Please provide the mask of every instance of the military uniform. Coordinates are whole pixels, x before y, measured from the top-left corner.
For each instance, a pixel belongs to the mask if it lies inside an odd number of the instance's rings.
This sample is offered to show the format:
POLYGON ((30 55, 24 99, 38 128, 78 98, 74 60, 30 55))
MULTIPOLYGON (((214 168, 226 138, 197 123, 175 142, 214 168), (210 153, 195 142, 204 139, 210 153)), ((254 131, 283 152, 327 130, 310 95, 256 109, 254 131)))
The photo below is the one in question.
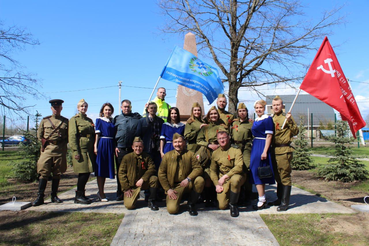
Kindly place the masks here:
POLYGON ((38 138, 42 143, 42 139, 47 139, 44 150, 41 154, 37 164, 37 171, 40 175, 42 179, 47 179, 52 174, 53 179, 60 179, 60 175, 66 171, 67 167, 67 163, 66 159, 68 139, 68 119, 62 116, 51 115, 53 116, 44 117, 40 123, 38 131, 38 138), (56 132, 53 130, 57 128, 56 132))
MULTIPOLYGON (((275 127, 275 132, 272 143, 274 154, 275 159, 273 165, 274 170, 277 170, 278 174, 275 175, 277 183, 277 195, 278 199, 270 204, 273 205, 281 205, 276 209, 279 211, 286 211, 288 208, 290 198, 291 188, 292 183, 291 180, 291 175, 292 169, 290 164, 292 160, 292 155, 293 149, 290 145, 293 136, 298 134, 299 130, 292 116, 291 115, 290 121, 286 121, 283 130, 282 127, 284 122, 286 118, 286 113, 280 112, 276 113, 272 116, 275 127)), ((281 98, 277 97, 277 101, 281 98)))
POLYGON ((219 208, 224 209, 228 208, 228 204, 237 205, 238 200, 240 191, 242 186, 246 180, 246 175, 243 171, 243 162, 241 150, 228 146, 225 149, 219 148, 213 152, 211 160, 210 171, 210 176, 215 186, 218 185, 218 181, 223 175, 227 175, 229 177, 222 186, 223 186, 223 192, 217 194, 217 198, 219 203, 219 208))
POLYGON ((187 142, 187 149, 195 153, 198 149, 197 141, 197 137, 199 133, 200 129, 200 126, 205 123, 199 121, 198 119, 190 119, 192 118, 188 119, 186 124, 185 126, 184 137, 186 138, 187 142))
POLYGON ((68 139, 68 119, 60 115, 62 108, 62 103, 65 101, 58 99, 54 99, 49 101, 52 107, 53 115, 43 118, 39 125, 38 134, 38 138, 41 143, 41 152, 40 157, 37 163, 37 171, 40 176, 39 183, 38 197, 32 203, 33 206, 38 206, 44 204, 44 192, 46 188, 47 182, 52 173, 51 202, 61 203, 62 201, 57 196, 57 192, 59 185, 61 174, 65 172, 67 168, 67 163, 66 159, 68 139))
POLYGON ((219 109, 218 107, 218 112, 220 116, 220 118, 227 127, 228 128, 230 127, 232 123, 234 118, 233 114, 232 114, 229 112, 223 109, 219 109))
POLYGON ((204 185, 204 180, 201 176, 203 171, 193 152, 187 150, 183 150, 183 152, 179 154, 176 150, 172 150, 164 155, 159 170, 158 174, 159 180, 162 186, 166 193, 167 193, 170 188, 177 192, 177 200, 170 199, 167 195, 166 201, 167 207, 167 211, 171 214, 178 213, 180 204, 183 194, 188 192, 193 191, 191 195, 189 203, 195 205, 199 195, 203 191, 204 185), (180 184, 185 178, 189 178, 189 184, 185 187, 181 187, 180 184))
POLYGON ((89 173, 93 172, 93 167, 95 163, 94 145, 95 139, 95 135, 94 124, 92 120, 83 114, 79 113, 71 118, 69 122, 69 144, 72 151, 73 157, 76 155, 81 155, 79 160, 72 158, 73 164, 73 168, 75 173, 89 173))
POLYGON ((150 188, 150 196, 149 201, 155 201, 156 195, 156 190, 158 187, 158 179, 155 174, 156 172, 155 165, 152 159, 149 154, 143 152, 140 156, 135 153, 133 152, 124 156, 118 172, 119 181, 120 181, 123 193, 131 189, 133 194, 130 198, 124 196, 124 204, 127 209, 133 209, 139 196, 141 189, 146 189, 150 188), (136 187, 136 182, 142 178, 144 182, 141 187, 136 187))
POLYGON ((236 145, 241 151, 243 155, 243 160, 247 168, 249 168, 250 164, 250 160, 253 136, 251 131, 252 125, 248 120, 242 122, 238 119, 234 119, 232 124, 231 127, 230 132, 232 140, 232 143, 236 145))
POLYGON ((277 164, 278 175, 276 177, 277 182, 287 186, 291 186, 291 173, 292 169, 291 168, 290 163, 292 159, 292 152, 295 150, 289 145, 292 141, 293 136, 297 135, 299 131, 297 126, 294 120, 291 115, 291 122, 287 121, 283 129, 281 129, 284 121, 286 117, 284 112, 279 114, 273 114, 273 120, 275 127, 275 132, 273 144, 274 148, 275 156, 277 164))

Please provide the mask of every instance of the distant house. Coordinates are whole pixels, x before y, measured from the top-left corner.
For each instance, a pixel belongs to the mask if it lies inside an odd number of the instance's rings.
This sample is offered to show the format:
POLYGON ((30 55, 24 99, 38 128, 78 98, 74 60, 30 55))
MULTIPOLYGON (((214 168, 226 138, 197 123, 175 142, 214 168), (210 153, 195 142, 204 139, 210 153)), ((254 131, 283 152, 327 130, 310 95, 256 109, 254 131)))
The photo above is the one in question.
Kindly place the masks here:
MULTIPOLYGON (((309 121, 309 128, 311 125, 311 114, 313 114, 313 128, 317 129, 322 122, 325 126, 329 123, 334 124, 335 120, 335 114, 333 108, 316 98, 308 94, 301 95, 301 93, 297 99, 295 104, 291 112, 297 124, 300 124, 300 116, 302 116, 304 121, 304 125, 307 125, 309 121)), ((285 110, 287 111, 289 110, 294 99, 296 95, 279 95, 282 99, 285 106, 285 110)), ((276 95, 266 95, 267 109, 267 113, 272 113, 271 109, 272 101, 276 95)))

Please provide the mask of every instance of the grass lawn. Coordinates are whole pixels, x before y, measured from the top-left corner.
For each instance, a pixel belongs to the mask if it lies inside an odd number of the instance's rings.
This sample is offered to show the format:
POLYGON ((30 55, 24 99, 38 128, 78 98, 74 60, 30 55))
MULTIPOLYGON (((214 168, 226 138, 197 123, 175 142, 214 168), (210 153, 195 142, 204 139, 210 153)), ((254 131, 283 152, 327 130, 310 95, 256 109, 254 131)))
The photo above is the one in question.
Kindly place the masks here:
POLYGON ((12 168, 10 164, 13 160, 14 161, 25 159, 24 158, 19 151, 0 151, 0 187, 8 185, 7 179, 11 173, 11 168, 12 168))
MULTIPOLYGON (((357 148, 357 146, 351 148, 353 153, 353 156, 357 158, 369 158, 369 146, 360 146, 360 148, 357 148)), ((329 155, 333 155, 333 154, 335 150, 333 146, 329 147, 315 147, 310 149, 312 153, 316 154, 329 155)))
POLYGON ((365 228, 360 229, 361 220, 368 219, 365 217, 357 219, 357 215, 331 214, 304 214, 272 215, 262 214, 261 216, 271 231, 278 241, 280 245, 288 246, 291 245, 366 245, 369 240, 369 236, 366 232, 365 228), (353 233, 345 229, 341 228, 339 224, 337 224, 338 220, 343 220, 355 226, 359 226, 358 230, 353 233))
POLYGON ((120 214, 104 213, 83 213, 79 212, 67 213, 43 212, 30 212, 22 211, 20 212, 9 212, 15 214, 9 219, 2 219, 0 213, 0 245, 110 245, 122 220, 125 215, 120 214))

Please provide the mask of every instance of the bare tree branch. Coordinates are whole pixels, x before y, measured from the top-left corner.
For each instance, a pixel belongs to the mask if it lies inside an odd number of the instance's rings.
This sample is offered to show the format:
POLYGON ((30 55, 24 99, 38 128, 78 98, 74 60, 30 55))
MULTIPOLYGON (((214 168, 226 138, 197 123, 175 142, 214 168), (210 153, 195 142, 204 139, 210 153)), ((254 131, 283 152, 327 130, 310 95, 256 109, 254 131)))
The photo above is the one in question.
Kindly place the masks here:
POLYGON ((17 60, 13 59, 11 55, 15 50, 24 50, 26 46, 39 45, 39 42, 33 38, 31 34, 24 29, 19 28, 15 26, 5 27, 1 21, 0 23, 0 105, 6 109, 7 111, 15 113, 19 115, 23 112, 27 113, 27 109, 32 106, 24 104, 28 95, 37 98, 41 95, 40 94, 37 89, 39 85, 33 74, 30 74, 23 71, 24 68, 19 64, 17 60))
POLYGON ((247 0, 243 1, 231 0, 159 0, 159 5, 163 12, 168 18, 167 24, 162 30, 166 33, 178 33, 182 35, 192 31, 197 37, 197 44, 200 52, 211 57, 224 75, 223 81, 228 83, 229 97, 229 110, 234 113, 238 102, 238 89, 246 86, 255 89, 261 85, 284 83, 299 82, 307 67, 303 56, 309 51, 317 48, 324 36, 330 33, 330 28, 343 22, 343 18, 337 15, 342 7, 325 12, 320 18, 311 20, 306 17, 303 11, 304 8, 299 1, 271 0, 247 0))

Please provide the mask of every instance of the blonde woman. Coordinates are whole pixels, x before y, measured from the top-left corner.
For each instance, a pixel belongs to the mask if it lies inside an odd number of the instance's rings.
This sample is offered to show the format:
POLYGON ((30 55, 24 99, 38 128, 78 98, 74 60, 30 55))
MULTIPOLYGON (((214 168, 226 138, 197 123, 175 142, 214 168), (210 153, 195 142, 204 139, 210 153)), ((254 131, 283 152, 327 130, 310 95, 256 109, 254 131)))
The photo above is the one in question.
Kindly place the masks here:
POLYGON ((86 113, 88 108, 87 102, 82 98, 77 104, 77 108, 79 113, 71 118, 69 122, 69 144, 72 151, 72 155, 73 167, 74 171, 78 176, 77 189, 75 198, 74 203, 86 204, 90 204, 91 202, 85 195, 85 187, 91 173, 95 164, 94 144, 95 142, 95 131, 93 121, 87 117, 86 113))
POLYGON ((262 166, 269 166, 273 172, 272 161, 270 151, 270 147, 274 130, 274 126, 272 118, 264 114, 265 110, 266 102, 263 100, 257 100, 254 105, 255 113, 257 114, 257 118, 255 120, 251 129, 254 137, 253 142, 251 153, 250 163, 251 177, 251 182, 255 185, 258 192, 258 203, 254 207, 256 210, 265 208, 267 203, 265 196, 265 184, 267 183, 271 184, 275 183, 274 176, 267 178, 259 178, 258 168, 262 166))

